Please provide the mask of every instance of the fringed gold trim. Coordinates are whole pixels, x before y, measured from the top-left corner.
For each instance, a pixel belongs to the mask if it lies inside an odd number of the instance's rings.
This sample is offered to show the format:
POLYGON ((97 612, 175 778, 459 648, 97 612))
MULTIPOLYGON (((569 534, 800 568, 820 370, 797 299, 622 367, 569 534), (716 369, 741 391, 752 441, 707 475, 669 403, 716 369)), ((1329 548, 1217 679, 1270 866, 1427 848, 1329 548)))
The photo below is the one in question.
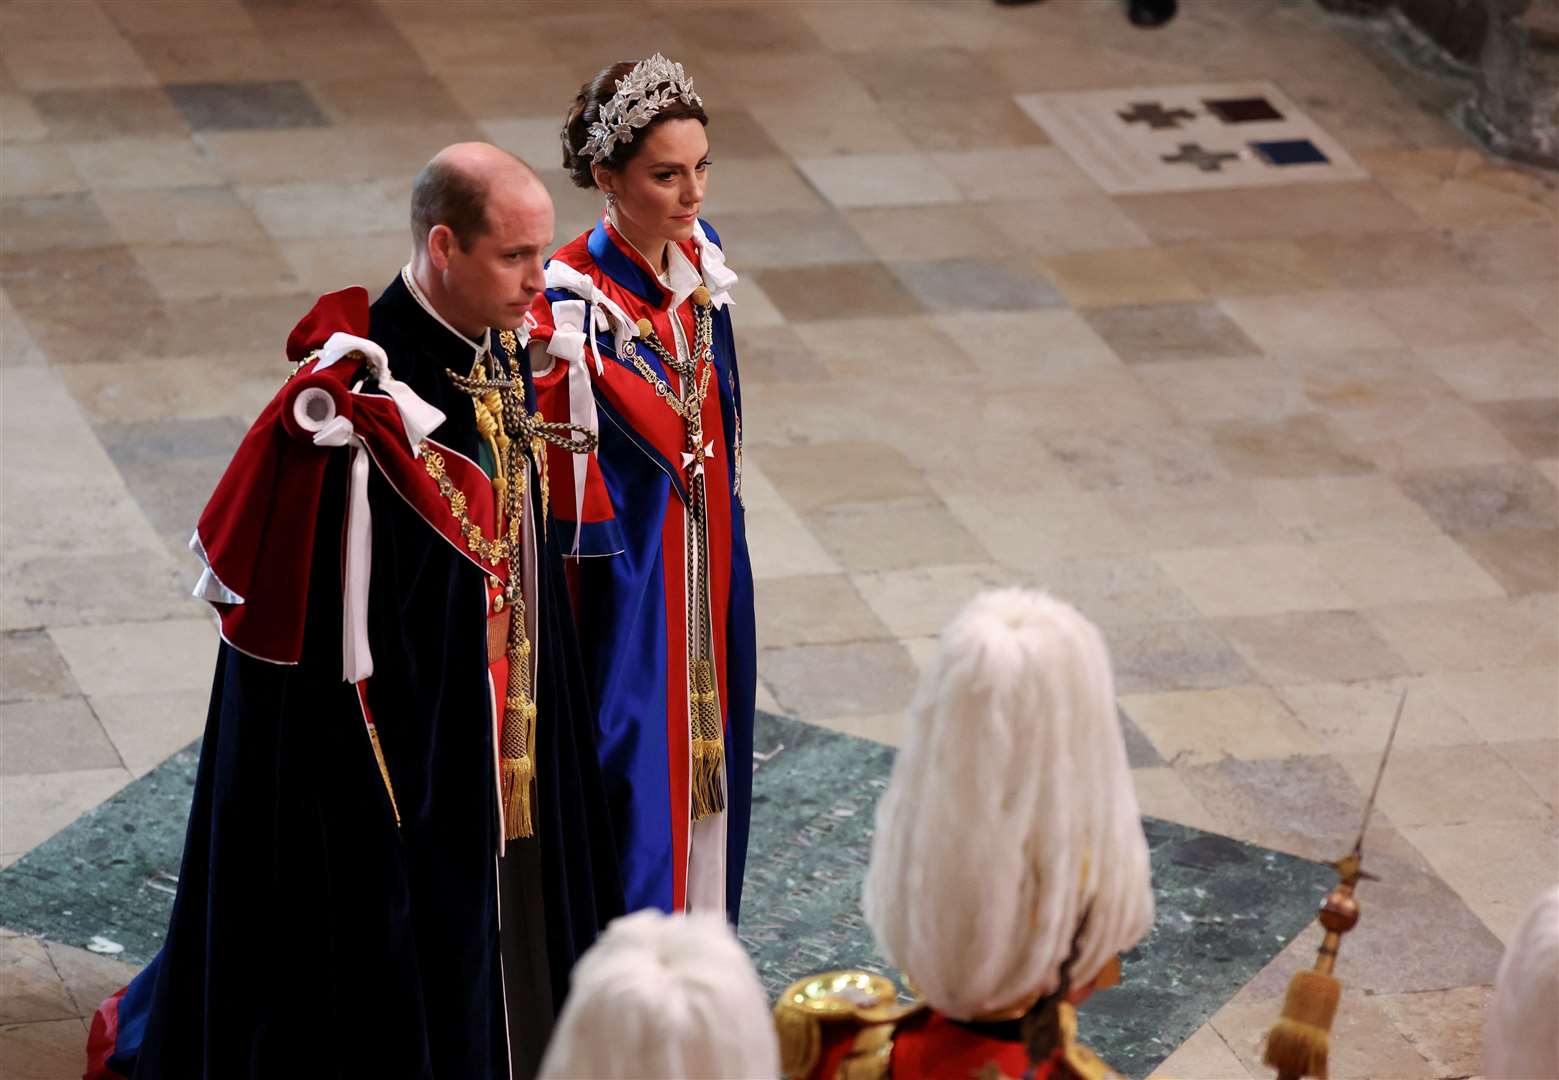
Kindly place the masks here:
POLYGON ((1341 985, 1333 976, 1310 970, 1295 973, 1288 987, 1281 1016, 1268 1035, 1263 1061, 1281 1074, 1297 1076, 1326 1078, 1328 1065, 1329 1034, 1340 999, 1341 985))
POLYGON ((533 763, 529 755, 518 758, 503 758, 501 763, 502 771, 502 790, 505 836, 507 840, 528 838, 534 835, 534 827, 531 797, 531 785, 533 777, 533 763))
POLYGON ((371 722, 367 728, 373 752, 390 802, 397 826, 401 826, 401 820, 385 758, 376 728, 371 722))
POLYGON ((723 773, 723 743, 719 740, 694 739, 692 750, 692 820, 699 821, 722 812, 725 808, 723 773))

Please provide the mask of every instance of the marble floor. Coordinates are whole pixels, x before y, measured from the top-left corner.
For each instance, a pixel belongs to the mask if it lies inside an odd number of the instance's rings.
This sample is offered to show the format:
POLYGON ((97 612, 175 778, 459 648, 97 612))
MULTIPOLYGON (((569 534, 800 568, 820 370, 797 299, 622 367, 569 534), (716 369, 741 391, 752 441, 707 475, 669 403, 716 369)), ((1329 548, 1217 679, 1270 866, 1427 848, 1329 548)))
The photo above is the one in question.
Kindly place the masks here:
MULTIPOLYGON (((485 137, 534 161, 558 203, 560 241, 585 227, 599 208, 557 168, 556 124, 576 85, 605 63, 658 48, 684 62, 710 106, 715 166, 706 210, 742 280, 734 293, 747 413, 746 490, 758 588, 761 706, 776 713, 894 744, 914 678, 939 626, 973 589, 1000 582, 1039 583, 1076 602, 1110 637, 1145 813, 1306 857, 1334 857, 1350 842, 1397 694, 1409 703, 1369 841, 1378 873, 1339 970, 1348 987, 1334 1043, 1334 1077, 1452 1077, 1481 1070, 1481 1013, 1501 948, 1527 899, 1559 877, 1559 248, 1555 180, 1488 159, 1442 118, 1461 90, 1398 68, 1363 32, 1303 0, 1191 0, 1164 31, 1134 30, 1113 1, 781 2, 514 3, 507 0, 5 0, 0 17, 0 862, 8 864, 199 736, 215 633, 188 591, 194 567, 182 543, 240 434, 287 373, 281 341, 320 290, 385 283, 405 258, 409 177, 442 144, 485 137), (1276 84, 1367 176, 1324 183, 1108 195, 1019 103, 1053 92, 1255 81, 1276 84)), ((65 1077, 80 1067, 81 1019, 125 971, 69 942, 0 937, 0 1075, 65 1077)), ((1259 1045, 1290 972, 1313 953, 1308 934, 1281 954, 1161 1066, 1164 1076, 1260 1077, 1259 1045)))

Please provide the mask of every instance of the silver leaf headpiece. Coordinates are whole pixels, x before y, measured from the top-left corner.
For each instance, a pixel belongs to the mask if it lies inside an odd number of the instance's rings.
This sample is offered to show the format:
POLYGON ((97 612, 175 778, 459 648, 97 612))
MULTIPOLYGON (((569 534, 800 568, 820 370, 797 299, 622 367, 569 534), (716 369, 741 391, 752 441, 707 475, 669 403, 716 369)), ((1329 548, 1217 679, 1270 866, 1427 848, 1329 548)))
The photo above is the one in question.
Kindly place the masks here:
POLYGON ((701 98, 694 92, 692 80, 687 77, 681 64, 672 62, 658 52, 636 64, 626 76, 616 82, 614 95, 599 109, 598 120, 590 125, 587 139, 581 151, 596 165, 608 158, 616 147, 633 141, 635 129, 644 127, 661 111, 678 101, 690 106, 702 106, 701 98))

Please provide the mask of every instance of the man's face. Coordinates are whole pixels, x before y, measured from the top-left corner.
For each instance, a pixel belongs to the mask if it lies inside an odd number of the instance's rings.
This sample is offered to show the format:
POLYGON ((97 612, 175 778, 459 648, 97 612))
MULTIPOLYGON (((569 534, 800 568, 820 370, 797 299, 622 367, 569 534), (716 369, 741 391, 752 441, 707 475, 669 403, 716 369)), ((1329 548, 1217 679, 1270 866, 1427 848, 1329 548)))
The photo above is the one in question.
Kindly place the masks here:
POLYGON ((495 180, 488 195, 487 230, 463 250, 450 237, 447 266, 442 271, 446 293, 461 310, 465 322, 509 331, 519 327, 532 300, 544 290, 543 261, 553 242, 554 214, 551 199, 540 184, 526 176, 518 181, 495 180))

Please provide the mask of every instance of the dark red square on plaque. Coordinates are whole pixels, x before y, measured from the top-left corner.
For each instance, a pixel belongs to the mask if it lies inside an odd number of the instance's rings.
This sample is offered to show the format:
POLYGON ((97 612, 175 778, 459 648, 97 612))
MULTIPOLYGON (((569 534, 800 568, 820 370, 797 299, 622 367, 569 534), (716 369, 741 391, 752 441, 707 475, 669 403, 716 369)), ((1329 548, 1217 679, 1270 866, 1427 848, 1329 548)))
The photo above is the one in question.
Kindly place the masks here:
POLYGON ((1203 100, 1211 113, 1226 124, 1258 122, 1280 121, 1284 119, 1283 114, 1264 97, 1251 97, 1247 98, 1203 100))

